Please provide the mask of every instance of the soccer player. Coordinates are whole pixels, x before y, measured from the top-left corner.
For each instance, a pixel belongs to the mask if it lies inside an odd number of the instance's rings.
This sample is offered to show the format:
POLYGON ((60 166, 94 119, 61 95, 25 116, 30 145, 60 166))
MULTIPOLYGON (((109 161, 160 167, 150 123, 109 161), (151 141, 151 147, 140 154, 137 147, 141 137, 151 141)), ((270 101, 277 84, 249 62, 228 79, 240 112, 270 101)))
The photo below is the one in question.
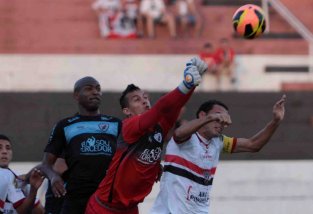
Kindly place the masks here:
POLYGON ((107 174, 99 186, 97 190, 90 198, 86 211, 87 214, 113 214, 117 213, 138 214, 138 205, 150 192, 154 183, 157 179, 160 169, 160 163, 162 147, 164 139, 167 133, 173 126, 181 109, 191 96, 195 87, 201 82, 201 76, 207 68, 207 64, 197 58, 193 58, 184 71, 184 79, 178 87, 174 90, 160 98, 156 104, 152 107, 147 93, 131 83, 122 94, 120 99, 120 103, 123 113, 128 117, 123 121, 122 130, 123 141, 118 141, 118 148, 110 166, 107 174))
POLYGON ((120 133, 121 121, 114 117, 101 114, 99 109, 101 101, 101 88, 99 82, 92 77, 88 76, 78 80, 74 86, 74 99, 77 101, 79 112, 73 116, 60 120, 53 129, 48 143, 46 147, 42 163, 42 170, 50 180, 55 197, 65 196, 61 212, 63 214, 75 214, 84 213, 86 205, 90 196, 94 193, 106 173, 108 167, 116 150, 117 143, 117 139, 120 133), (66 188, 64 182, 59 174, 53 170, 53 166, 57 158, 63 154, 69 170, 65 171, 67 177, 66 182, 66 188))
POLYGON ((36 199, 37 191, 41 185, 44 178, 38 169, 33 169, 30 173, 29 180, 29 184, 16 175, 9 167, 11 161, 13 156, 11 141, 8 137, 4 135, 0 135, 0 213, 20 214, 27 213, 44 213, 44 210, 38 199, 36 199))
POLYGON ((277 101, 273 108, 273 118, 265 127, 250 138, 234 138, 223 135, 223 129, 231 124, 231 119, 226 105, 219 101, 211 100, 204 103, 200 106, 196 114, 196 119, 186 122, 176 129, 172 138, 167 147, 164 164, 164 171, 161 178, 160 191, 151 210, 150 214, 186 213, 191 214, 208 214, 209 210, 209 195, 221 151, 230 153, 245 152, 258 152, 270 139, 284 117, 285 111, 284 105, 287 97, 284 94, 281 99, 277 101))

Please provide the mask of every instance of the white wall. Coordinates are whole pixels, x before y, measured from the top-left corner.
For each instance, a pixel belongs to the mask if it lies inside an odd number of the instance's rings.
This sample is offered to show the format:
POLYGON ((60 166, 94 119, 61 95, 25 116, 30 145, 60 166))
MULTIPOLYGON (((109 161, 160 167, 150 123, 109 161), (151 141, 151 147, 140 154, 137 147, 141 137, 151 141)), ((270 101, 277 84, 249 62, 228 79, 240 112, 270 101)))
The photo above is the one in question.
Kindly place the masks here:
MULTIPOLYGON (((73 84, 78 79, 87 75, 91 75, 98 79, 101 83, 104 91, 121 91, 127 84, 132 83, 138 84, 143 89, 154 91, 166 91, 170 90, 177 85, 180 81, 185 62, 191 58, 191 55, 58 55, 37 55, 33 54, 21 55, 16 54, 12 55, 0 55, 0 91, 72 91, 73 84)), ((272 55, 257 56, 241 55, 236 58, 238 66, 236 71, 239 78, 235 89, 241 91, 279 91, 281 82, 290 81, 313 81, 313 74, 303 73, 264 73, 264 69, 265 65, 308 65, 308 56, 282 56, 272 55)), ((209 75, 199 90, 210 91, 216 89, 216 84, 213 78, 209 75)), ((229 90, 233 89, 227 80, 223 79, 222 90, 229 90)))

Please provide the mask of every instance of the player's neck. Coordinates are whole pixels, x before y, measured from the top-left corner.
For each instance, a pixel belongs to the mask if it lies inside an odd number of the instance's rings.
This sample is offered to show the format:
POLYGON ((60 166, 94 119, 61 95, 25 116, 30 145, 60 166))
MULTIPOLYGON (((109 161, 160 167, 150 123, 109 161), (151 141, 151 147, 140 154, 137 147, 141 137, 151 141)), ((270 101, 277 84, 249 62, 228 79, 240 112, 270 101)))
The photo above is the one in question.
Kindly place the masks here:
POLYGON ((83 116, 96 116, 100 114, 100 110, 92 111, 88 111, 81 109, 80 108, 79 114, 83 116))
POLYGON ((197 133, 203 138, 207 140, 208 141, 212 139, 214 137, 207 134, 209 133, 206 133, 206 131, 199 129, 197 133))

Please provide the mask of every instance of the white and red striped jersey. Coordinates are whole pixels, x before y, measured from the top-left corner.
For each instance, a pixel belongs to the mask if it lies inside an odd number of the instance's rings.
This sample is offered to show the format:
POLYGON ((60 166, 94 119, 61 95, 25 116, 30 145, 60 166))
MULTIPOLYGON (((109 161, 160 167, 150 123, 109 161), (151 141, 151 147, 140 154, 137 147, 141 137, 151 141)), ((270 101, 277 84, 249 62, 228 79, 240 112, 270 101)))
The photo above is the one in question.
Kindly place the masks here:
POLYGON ((160 187, 160 191, 154 204, 151 210, 151 214, 166 214, 170 213, 189 214, 193 213, 198 214, 208 214, 209 210, 209 195, 221 151, 231 153, 236 144, 236 138, 231 138, 223 135, 213 138, 209 141, 205 139, 197 133, 195 133, 187 141, 178 144, 172 138, 167 146, 164 164, 164 171, 161 180, 160 187))
MULTIPOLYGON (((1 176, 0 185, 0 211, 4 213, 5 214, 17 214, 16 210, 15 209, 22 204, 25 198, 25 194, 27 194, 27 189, 29 189, 29 185, 24 186, 22 190, 22 182, 17 179, 17 177, 11 170, 7 169, 0 168, 0 178, 1 176)), ((37 199, 36 198, 35 205, 35 206, 39 204, 39 200, 37 199)))
POLYGON ((10 182, 9 170, 7 169, 0 168, 0 200, 0 212, 2 212, 4 211, 4 207, 7 195, 10 182))

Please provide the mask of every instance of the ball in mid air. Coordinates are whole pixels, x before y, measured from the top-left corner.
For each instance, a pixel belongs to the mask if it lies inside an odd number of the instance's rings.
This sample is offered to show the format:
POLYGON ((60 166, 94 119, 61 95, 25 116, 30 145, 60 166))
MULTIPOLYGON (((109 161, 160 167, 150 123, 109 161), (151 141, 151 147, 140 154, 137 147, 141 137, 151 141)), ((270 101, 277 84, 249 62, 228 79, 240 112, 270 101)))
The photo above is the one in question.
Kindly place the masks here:
POLYGON ((235 31, 238 35, 247 39, 253 39, 259 36, 264 32, 266 27, 266 23, 264 13, 262 9, 258 6, 252 4, 249 4, 242 6, 238 9, 236 11, 233 16, 233 26, 235 31))

